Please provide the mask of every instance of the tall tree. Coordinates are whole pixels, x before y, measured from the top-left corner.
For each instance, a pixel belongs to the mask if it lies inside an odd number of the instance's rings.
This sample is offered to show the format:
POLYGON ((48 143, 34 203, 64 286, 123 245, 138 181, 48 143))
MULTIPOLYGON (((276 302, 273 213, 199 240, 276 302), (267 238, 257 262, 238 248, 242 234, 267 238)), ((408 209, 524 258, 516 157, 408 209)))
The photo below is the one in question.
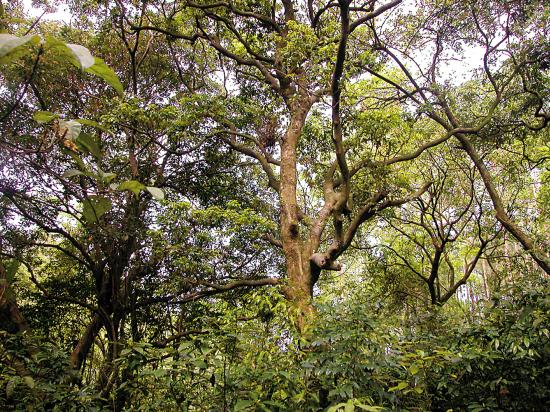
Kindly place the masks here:
MULTIPOLYGON (((220 54, 227 108, 209 110, 203 114, 212 130, 232 149, 255 160, 264 172, 268 184, 277 195, 279 203, 279 238, 272 241, 283 249, 288 283, 284 293, 296 305, 301 320, 310 314, 313 289, 321 270, 338 270, 341 266, 337 260, 350 245, 362 224, 386 208, 402 205, 425 192, 431 183, 418 180, 405 189, 379 180, 360 201, 353 201, 358 184, 367 175, 374 176, 382 170, 399 174, 401 164, 421 156, 423 152, 452 138, 457 138, 478 169, 492 200, 499 220, 518 240, 544 270, 548 271, 547 256, 507 214, 492 181, 491 173, 480 158, 476 148, 476 138, 485 136, 497 127, 503 128, 501 114, 513 111, 510 98, 525 108, 525 115, 514 127, 540 129, 547 125, 542 84, 531 75, 544 61, 544 21, 537 17, 537 2, 524 11, 519 3, 483 5, 475 2, 421 2, 408 9, 400 1, 356 3, 351 1, 299 3, 287 0, 279 2, 175 2, 170 8, 151 1, 144 19, 137 21, 122 0, 116 3, 128 29, 136 33, 153 31, 194 44, 206 44, 220 54), (353 150, 349 142, 356 126, 345 114, 358 105, 347 96, 354 83, 371 75, 390 86, 393 92, 378 92, 379 104, 406 104, 404 112, 437 125, 434 136, 413 141, 402 136, 400 149, 385 153, 353 150), (307 214, 298 190, 308 167, 301 149, 308 120, 316 108, 329 112, 330 138, 310 149, 324 165, 315 179, 322 200, 307 214), (484 91, 480 113, 472 113, 463 99, 464 93, 446 81, 440 72, 442 64, 476 47, 482 47, 481 74, 476 81, 484 91), (234 100, 249 102, 245 107, 252 114, 244 116, 227 109, 234 100), (523 31, 532 32, 534 40, 524 41, 523 31), (251 127, 250 120, 258 119, 259 130, 251 127)), ((391 144, 388 134, 382 137, 382 144, 391 144)), ((363 106, 363 110, 379 110, 375 107, 363 106)))

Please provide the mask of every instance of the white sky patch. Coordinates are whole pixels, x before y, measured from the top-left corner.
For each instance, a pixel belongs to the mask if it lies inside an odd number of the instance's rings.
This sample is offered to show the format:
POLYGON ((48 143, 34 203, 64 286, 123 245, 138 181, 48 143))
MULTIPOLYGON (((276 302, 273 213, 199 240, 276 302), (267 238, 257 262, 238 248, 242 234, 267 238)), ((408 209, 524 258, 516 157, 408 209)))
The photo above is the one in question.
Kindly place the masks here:
POLYGON ((476 70, 482 67, 485 50, 480 47, 469 46, 462 52, 462 56, 458 55, 452 56, 446 63, 439 66, 439 78, 445 82, 447 81, 456 86, 472 78, 472 73, 476 70))
MULTIPOLYGON (((57 7, 55 12, 51 13, 47 13, 41 18, 45 20, 59 21, 64 23, 70 25, 72 18, 72 16, 69 11, 68 6, 62 5, 57 7)), ((43 14, 44 10, 43 8, 35 7, 32 4, 32 0, 23 0, 23 4, 26 12, 33 18, 37 18, 43 14)))

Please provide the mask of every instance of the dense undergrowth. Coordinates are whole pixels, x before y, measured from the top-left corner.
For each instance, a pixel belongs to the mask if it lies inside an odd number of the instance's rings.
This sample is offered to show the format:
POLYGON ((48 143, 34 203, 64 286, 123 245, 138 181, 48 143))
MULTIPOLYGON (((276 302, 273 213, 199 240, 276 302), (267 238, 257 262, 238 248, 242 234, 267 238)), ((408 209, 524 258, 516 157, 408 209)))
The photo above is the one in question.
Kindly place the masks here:
MULTIPOLYGON (((509 410, 542 411, 550 407, 550 347, 549 342, 550 299, 545 292, 546 283, 494 295, 478 313, 472 313, 467 306, 432 309, 414 317, 391 316, 381 305, 366 301, 359 292, 336 305, 326 301, 318 305, 317 323, 308 333, 308 337, 297 338, 287 320, 287 310, 280 296, 259 294, 246 297, 247 305, 218 304, 215 312, 211 309, 192 321, 199 329, 183 342, 162 347, 134 342, 123 349, 119 360, 126 381, 115 391, 116 399, 126 399, 126 410, 144 411, 193 410, 269 411, 360 410, 374 411, 393 410, 455 410, 482 411, 509 410)), ((27 336, 17 336, 2 343, 2 357, 17 357, 29 375, 21 378, 16 371, 2 365, 0 383, 5 392, 0 399, 1 410, 110 410, 115 399, 104 399, 96 385, 79 383, 79 378, 71 371, 64 351, 45 341, 27 336)), ((88 375, 85 367, 84 378, 90 382, 99 379, 88 375)))

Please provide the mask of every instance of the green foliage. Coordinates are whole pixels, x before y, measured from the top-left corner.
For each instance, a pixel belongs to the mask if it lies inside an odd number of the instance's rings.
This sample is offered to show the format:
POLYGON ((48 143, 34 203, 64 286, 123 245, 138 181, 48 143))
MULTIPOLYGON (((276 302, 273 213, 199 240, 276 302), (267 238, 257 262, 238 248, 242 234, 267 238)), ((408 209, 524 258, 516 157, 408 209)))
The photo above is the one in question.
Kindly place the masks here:
POLYGON ((0 408, 5 411, 100 411, 109 409, 101 407, 100 398, 93 388, 78 384, 78 374, 72 370, 65 351, 58 348, 45 340, 24 335, 9 335, 0 331, 0 389, 0 408))
POLYGON ((45 111, 38 111, 34 113, 33 118, 36 122, 41 123, 49 123, 55 119, 59 117, 59 115, 45 111))
POLYGON ((331 86, 341 36, 342 2, 282 2, 243 0, 224 2, 174 2, 169 11, 163 2, 79 0, 64 2, 73 14, 71 26, 26 18, 18 0, 7 5, 8 19, 0 9, 0 28, 20 35, 0 34, 2 119, 0 143, 0 330, 0 376, 0 410, 232 411, 549 410, 549 286, 509 233, 503 235, 482 181, 454 137, 417 155, 415 150, 446 135, 446 127, 475 128, 466 135, 478 150, 512 219, 533 236, 537 248, 546 249, 549 216, 548 129, 538 131, 547 120, 548 74, 547 10, 536 2, 423 1, 421 7, 396 8, 371 18, 371 2, 353 2, 350 18, 367 17, 348 37, 341 81, 340 119, 335 120, 335 92, 331 86), (493 46, 501 35, 507 36, 464 81, 444 76, 449 60, 462 59, 470 47, 493 46), (312 292, 311 323, 300 335, 291 281, 305 281, 312 292), (335 248, 343 271, 314 273, 311 256, 335 248), (342 126, 342 149, 351 175, 348 183, 334 153, 337 126, 342 126), (447 301, 429 305, 428 277, 447 301), (480 242, 494 235, 491 244, 470 267, 480 242), (426 182, 433 184, 415 200, 406 198, 426 182), (429 273, 435 251, 443 249, 439 267, 429 273), (289 216, 299 223, 285 229, 281 223, 289 216), (471 269, 471 277, 461 281, 461 275, 471 269), (337 247, 349 240, 346 253, 337 247))
POLYGON ((28 43, 35 44, 39 43, 40 39, 39 36, 33 35, 29 35, 21 37, 14 36, 10 34, 0 33, 0 65, 10 63, 11 61, 20 57, 28 51, 23 46, 28 43))
POLYGON ((91 196, 83 202, 83 209, 82 213, 84 218, 90 223, 98 221, 98 219, 112 208, 112 204, 110 200, 106 198, 98 196, 91 196))
POLYGON ((0 34, 0 64, 4 64, 8 63, 12 60, 23 56, 23 54, 29 53, 31 49, 26 49, 22 47, 28 43, 36 45, 40 45, 40 51, 44 50, 54 55, 57 61, 61 63, 69 62, 83 71, 90 73, 100 78, 115 89, 119 95, 123 95, 123 87, 114 71, 106 65, 104 61, 98 58, 93 57, 90 52, 86 47, 80 45, 63 42, 52 36, 46 36, 43 40, 40 36, 34 35, 30 35, 19 37, 8 34, 0 34))
POLYGON ((115 72, 101 59, 96 57, 94 60, 94 64, 86 68, 85 71, 96 76, 100 78, 115 89, 119 95, 123 95, 124 91, 123 86, 115 72))
POLYGON ((260 410, 317 410, 321 408, 332 411, 437 410, 538 410, 548 404, 548 370, 550 366, 549 335, 550 303, 544 291, 545 284, 527 286, 522 293, 510 290, 497 297, 475 324, 449 327, 455 320, 445 312, 433 313, 406 327, 398 318, 382 314, 366 318, 365 314, 373 312, 373 306, 365 302, 365 296, 357 296, 346 303, 328 303, 320 306, 314 341, 288 335, 287 309, 281 296, 262 293, 245 297, 243 304, 233 308, 220 302, 202 317, 192 322, 203 327, 189 333, 184 341, 165 344, 129 343, 121 352, 117 362, 128 378, 117 390, 129 399, 127 410, 160 411, 175 408, 186 410, 227 409, 237 411, 260 410), (224 317, 215 317, 214 312, 224 313, 224 317))

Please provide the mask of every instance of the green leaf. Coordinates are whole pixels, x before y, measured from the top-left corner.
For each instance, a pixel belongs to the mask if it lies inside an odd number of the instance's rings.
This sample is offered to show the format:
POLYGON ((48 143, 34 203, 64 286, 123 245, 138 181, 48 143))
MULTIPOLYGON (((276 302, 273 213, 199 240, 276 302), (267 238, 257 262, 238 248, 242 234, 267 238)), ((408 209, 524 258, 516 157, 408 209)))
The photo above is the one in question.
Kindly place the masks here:
POLYGON ((374 406, 366 405, 359 403, 355 405, 362 410, 365 410, 371 412, 379 412, 383 410, 384 410, 384 408, 379 406, 374 406))
POLYGON ((68 154, 78 166, 81 171, 85 172, 85 175, 88 175, 89 171, 88 167, 86 165, 82 160, 78 154, 72 151, 68 151, 67 155, 68 154))
POLYGON ((78 137, 81 131, 82 125, 78 122, 74 120, 64 121, 66 120, 59 120, 59 133, 67 139, 73 141, 78 137))
POLYGON ((46 111, 36 111, 33 116, 33 118, 36 122, 41 123, 48 123, 55 119, 59 117, 59 115, 57 114, 46 111))
MULTIPOLYGON (((19 47, 31 41, 37 42, 40 40, 39 36, 34 35, 30 35, 19 37, 4 33, 0 33, 0 59, 5 57, 12 53, 19 47)), ((2 59, 1 63, 5 63, 9 62, 9 60, 2 59)))
POLYGON ((149 191, 152 196, 157 200, 163 200, 165 196, 165 194, 163 190, 155 187, 146 187, 147 191, 149 191))
POLYGON ((94 137, 86 133, 80 133, 76 139, 75 142, 79 145, 86 151, 90 153, 99 160, 101 158, 102 154, 101 150, 97 141, 94 137))
POLYGON ((419 386, 415 386, 417 387, 414 387, 414 391, 419 394, 422 394, 423 392, 423 388, 419 386))
POLYGON ((45 40, 44 45, 46 51, 50 51, 58 54, 57 59, 58 62, 68 62, 77 67, 82 69, 81 63, 78 58, 70 47, 64 42, 54 37, 50 36, 45 36, 45 40))
POLYGON ((94 75, 98 76, 115 89, 120 96, 124 95, 123 94, 123 87, 117 75, 111 68, 107 66, 103 60, 99 58, 95 58, 95 63, 84 71, 94 75))
POLYGON ((112 203, 110 199, 99 196, 90 196, 89 198, 83 201, 83 212, 82 212, 84 219, 90 223, 96 222, 102 215, 109 211, 112 207, 112 203))
POLYGON ((47 36, 45 42, 47 49, 51 50, 60 54, 61 57, 64 58, 72 64, 86 72, 97 76, 113 87, 119 95, 123 95, 123 87, 115 72, 105 64, 105 63, 102 59, 93 57, 85 47, 73 44, 67 44, 51 36, 47 36))
POLYGON ((202 369, 206 369, 208 367, 207 363, 202 360, 198 359, 199 360, 194 360, 193 363, 197 368, 202 369))
POLYGON ((85 173, 77 169, 68 169, 63 173, 62 177, 67 178, 68 178, 80 175, 85 175, 85 173))
POLYGON ((99 177, 103 180, 103 182, 107 184, 111 182, 117 176, 115 173, 107 172, 103 172, 100 168, 98 172, 99 177))
POLYGON ((133 351, 130 349, 123 349, 120 353, 120 357, 123 357, 131 353, 133 351))
POLYGON ((93 127, 100 130, 112 135, 113 133, 111 130, 95 121, 87 119, 75 119, 76 121, 85 126, 88 126, 93 127))
POLYGON ((403 382, 398 382, 400 383, 396 386, 389 388, 388 392, 394 392, 392 391, 402 390, 408 387, 409 386, 407 382, 401 381, 403 382))
POLYGON ((74 44, 69 44, 51 36, 46 36, 45 43, 46 48, 55 52, 59 53, 60 57, 70 62, 70 63, 84 71, 95 64, 95 59, 87 48, 83 46, 74 44))
POLYGON ((352 400, 351 399, 345 404, 344 411, 345 412, 353 412, 355 409, 355 407, 352 400))
POLYGON ((146 356, 146 352, 145 351, 142 347, 136 346, 132 349, 135 351, 144 356, 146 356))
POLYGON ((234 407, 234 412, 241 411, 246 409, 254 404, 254 401, 248 400, 237 400, 234 407))
POLYGON ((263 401, 263 404, 276 407, 277 408, 280 410, 285 408, 285 406, 283 403, 276 401, 263 401))
POLYGON ((121 191, 128 190, 132 191, 136 196, 138 196, 140 191, 145 189, 147 187, 138 181, 134 180, 130 180, 128 181, 123 182, 118 186, 117 190, 121 191))
POLYGON ((167 370, 165 369, 157 369, 151 372, 154 377, 162 377, 166 375, 167 374, 167 370))
POLYGON ((414 364, 409 368, 409 372, 413 375, 416 375, 419 371, 418 365, 414 364))
POLYGON ((25 382, 30 389, 33 389, 35 387, 35 383, 34 379, 30 376, 25 376, 24 379, 25 382))
POLYGON ((78 67, 79 67, 83 70, 87 69, 95 64, 95 60, 88 49, 85 47, 80 45, 67 43, 66 46, 72 53, 76 59, 78 63, 78 67))

